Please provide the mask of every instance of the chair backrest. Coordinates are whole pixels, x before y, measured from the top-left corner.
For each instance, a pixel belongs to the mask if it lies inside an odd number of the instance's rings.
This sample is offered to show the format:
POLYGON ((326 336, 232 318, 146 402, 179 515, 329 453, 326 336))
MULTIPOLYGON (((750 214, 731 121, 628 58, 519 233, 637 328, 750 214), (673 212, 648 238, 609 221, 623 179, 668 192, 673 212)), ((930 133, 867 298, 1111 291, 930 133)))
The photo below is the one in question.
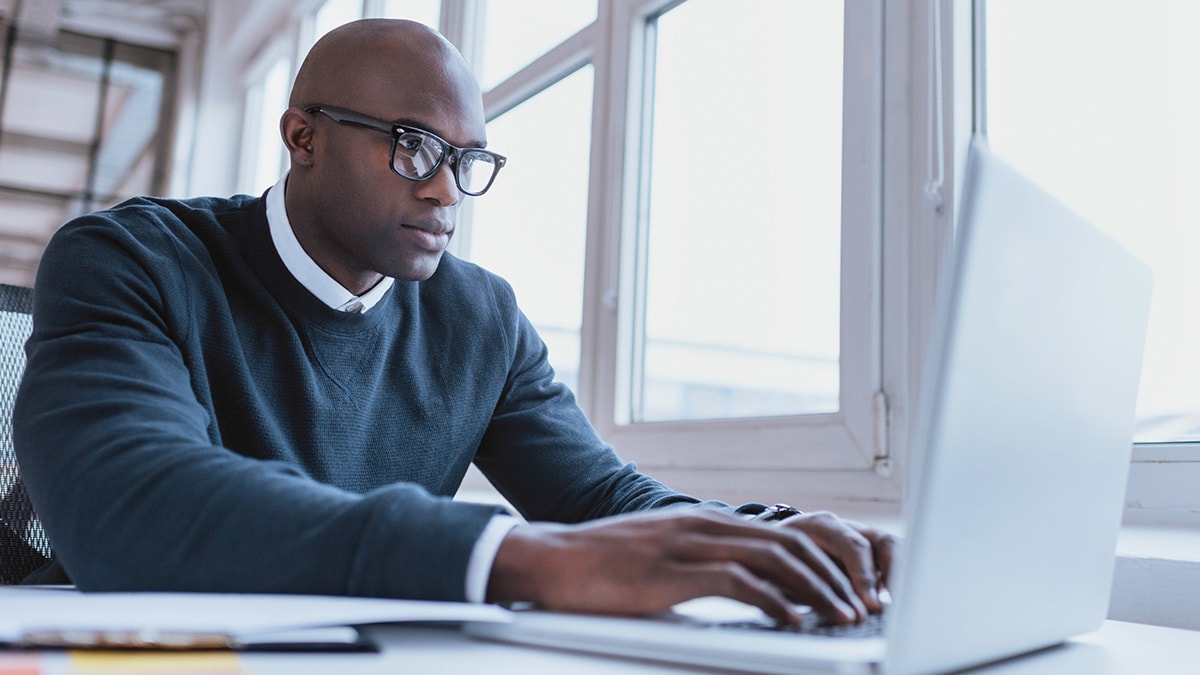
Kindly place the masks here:
POLYGON ((17 391, 25 366, 24 346, 32 328, 32 292, 29 288, 0 284, 0 584, 14 584, 47 562, 52 554, 50 544, 28 497, 13 450, 12 429, 12 412, 17 391))

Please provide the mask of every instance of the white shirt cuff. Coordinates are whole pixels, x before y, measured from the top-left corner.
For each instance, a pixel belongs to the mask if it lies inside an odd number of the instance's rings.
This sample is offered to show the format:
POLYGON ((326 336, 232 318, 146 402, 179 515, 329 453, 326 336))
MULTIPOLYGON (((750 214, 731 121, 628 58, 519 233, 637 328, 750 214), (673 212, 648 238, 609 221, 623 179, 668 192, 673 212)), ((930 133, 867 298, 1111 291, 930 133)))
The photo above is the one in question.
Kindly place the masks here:
POLYGON ((500 545, 511 529, 520 523, 520 519, 506 515, 496 515, 487 524, 475 544, 468 562, 465 593, 467 602, 482 603, 486 600, 486 592, 492 566, 500 545))

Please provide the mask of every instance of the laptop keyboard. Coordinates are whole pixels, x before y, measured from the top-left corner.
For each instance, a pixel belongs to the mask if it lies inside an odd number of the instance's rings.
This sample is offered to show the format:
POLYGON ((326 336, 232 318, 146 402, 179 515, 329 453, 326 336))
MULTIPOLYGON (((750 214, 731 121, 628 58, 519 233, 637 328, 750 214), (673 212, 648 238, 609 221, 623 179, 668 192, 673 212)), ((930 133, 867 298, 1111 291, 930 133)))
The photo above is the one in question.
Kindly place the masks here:
POLYGON ((842 638, 864 638, 879 637, 883 635, 885 624, 885 614, 873 614, 861 623, 846 625, 823 625, 808 621, 792 626, 782 626, 762 621, 742 621, 726 622, 718 625, 722 628, 747 629, 777 632, 786 632, 842 638))
POLYGON ((861 638, 882 636, 884 631, 886 614, 871 614, 861 623, 849 625, 820 625, 810 628, 806 628, 802 625, 795 628, 795 632, 823 635, 834 637, 848 637, 861 638))

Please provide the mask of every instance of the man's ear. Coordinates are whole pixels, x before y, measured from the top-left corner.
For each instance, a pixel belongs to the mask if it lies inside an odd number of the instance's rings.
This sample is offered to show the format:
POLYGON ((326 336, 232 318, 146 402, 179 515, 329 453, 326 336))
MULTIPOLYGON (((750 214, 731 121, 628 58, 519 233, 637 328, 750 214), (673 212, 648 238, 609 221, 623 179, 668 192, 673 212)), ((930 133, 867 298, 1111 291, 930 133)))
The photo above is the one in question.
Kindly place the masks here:
POLYGON ((292 166, 311 166, 314 154, 314 130, 309 116, 299 109, 293 107, 287 109, 283 114, 280 121, 280 130, 283 141, 288 151, 292 166))

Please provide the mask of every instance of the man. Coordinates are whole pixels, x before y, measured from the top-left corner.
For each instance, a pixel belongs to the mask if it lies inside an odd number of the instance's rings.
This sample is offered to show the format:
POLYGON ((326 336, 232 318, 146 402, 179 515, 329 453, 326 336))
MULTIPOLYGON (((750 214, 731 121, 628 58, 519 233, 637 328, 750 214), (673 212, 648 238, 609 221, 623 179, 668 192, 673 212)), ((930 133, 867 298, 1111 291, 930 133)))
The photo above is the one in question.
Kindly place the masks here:
POLYGON ((750 504, 737 510, 678 494, 623 463, 599 438, 547 364, 545 349, 502 279, 444 253, 465 195, 486 191, 505 159, 487 150, 480 88, 458 52, 436 32, 410 21, 366 20, 342 26, 317 42, 302 65, 280 125, 292 169, 263 198, 138 199, 65 225, 45 252, 35 287, 35 323, 14 420, 14 443, 31 496, 58 556, 38 579, 72 580, 84 589, 319 593, 501 602, 527 600, 557 609, 626 613, 662 610, 694 596, 723 595, 756 605, 781 622, 798 621, 792 602, 810 604, 829 621, 847 624, 878 610, 895 543, 882 533, 823 514, 796 515, 750 504), (494 507, 451 500, 469 463, 474 462, 528 521, 523 523, 494 507), (785 519, 777 525, 749 519, 756 512, 785 519))

